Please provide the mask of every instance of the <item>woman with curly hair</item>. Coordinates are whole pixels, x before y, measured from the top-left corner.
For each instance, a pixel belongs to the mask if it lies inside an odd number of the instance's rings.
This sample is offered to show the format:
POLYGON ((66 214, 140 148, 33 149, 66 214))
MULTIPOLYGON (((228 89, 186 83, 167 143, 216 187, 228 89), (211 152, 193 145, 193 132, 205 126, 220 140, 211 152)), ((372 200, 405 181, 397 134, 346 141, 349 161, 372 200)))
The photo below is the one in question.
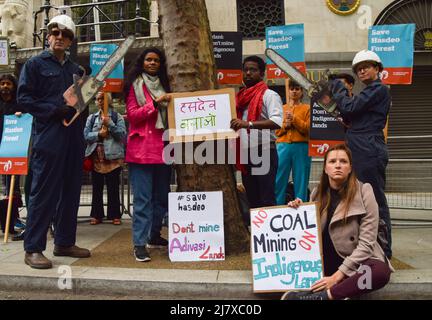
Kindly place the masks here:
POLYGON ((144 262, 152 260, 146 248, 154 248, 167 247, 168 243, 160 234, 163 219, 168 209, 168 195, 170 188, 171 167, 164 163, 163 154, 164 142, 162 138, 163 133, 167 126, 167 107, 171 96, 167 94, 170 90, 167 78, 164 54, 156 48, 147 48, 137 59, 127 78, 124 92, 126 99, 127 118, 129 122, 129 130, 125 160, 128 164, 133 193, 133 234, 134 254, 137 261, 144 262))

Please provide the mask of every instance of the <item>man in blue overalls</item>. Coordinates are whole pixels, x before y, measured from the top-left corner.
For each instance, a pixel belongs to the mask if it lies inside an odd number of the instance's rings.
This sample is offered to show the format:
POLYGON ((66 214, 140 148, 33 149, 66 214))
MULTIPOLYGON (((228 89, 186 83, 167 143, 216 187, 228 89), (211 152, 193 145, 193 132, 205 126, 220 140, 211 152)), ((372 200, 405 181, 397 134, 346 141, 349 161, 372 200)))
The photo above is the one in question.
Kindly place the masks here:
POLYGON ((342 82, 338 80, 332 81, 331 85, 333 97, 343 118, 344 122, 350 124, 346 132, 345 140, 353 155, 353 168, 359 180, 372 185, 375 197, 379 207, 379 217, 385 222, 385 226, 380 226, 380 231, 383 231, 381 244, 388 259, 392 257, 391 244, 391 223, 390 214, 385 194, 385 172, 388 161, 388 153, 383 132, 391 104, 391 98, 389 90, 379 79, 379 74, 383 69, 382 63, 377 53, 367 50, 362 50, 355 55, 352 64, 353 71, 366 86, 358 95, 350 97, 347 90, 342 82))
POLYGON ((75 25, 69 16, 60 15, 53 18, 48 25, 48 38, 49 48, 40 54, 28 60, 23 68, 18 88, 18 103, 22 105, 24 109, 35 117, 35 131, 32 150, 31 169, 33 177, 29 199, 26 234, 24 239, 25 261, 30 267, 40 269, 47 269, 52 267, 52 262, 42 254, 46 247, 48 229, 51 221, 55 220, 54 255, 82 258, 90 256, 90 251, 76 246, 77 215, 79 207, 83 163, 85 144, 82 131, 81 119, 79 118, 68 127, 64 126, 62 120, 71 118, 76 110, 64 104, 63 93, 73 82, 73 74, 82 74, 80 67, 69 59, 66 51, 72 43, 75 33, 75 25))

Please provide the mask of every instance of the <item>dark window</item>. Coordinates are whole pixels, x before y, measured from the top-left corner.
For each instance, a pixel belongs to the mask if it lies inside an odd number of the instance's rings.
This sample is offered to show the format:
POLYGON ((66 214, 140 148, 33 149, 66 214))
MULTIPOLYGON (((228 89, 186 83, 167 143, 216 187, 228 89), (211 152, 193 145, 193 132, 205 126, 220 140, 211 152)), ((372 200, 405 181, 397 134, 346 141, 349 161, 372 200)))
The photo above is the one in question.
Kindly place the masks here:
POLYGON ((410 23, 415 23, 416 26, 414 44, 416 50, 420 51, 427 50, 432 51, 432 1, 428 0, 412 0, 408 1, 400 1, 396 3, 392 3, 385 8, 375 21, 375 25, 403 24, 410 23))
POLYGON ((243 33, 243 37, 246 39, 259 38, 265 38, 265 28, 267 27, 279 25, 285 25, 284 18, 284 7, 283 0, 237 0, 238 30, 243 33))

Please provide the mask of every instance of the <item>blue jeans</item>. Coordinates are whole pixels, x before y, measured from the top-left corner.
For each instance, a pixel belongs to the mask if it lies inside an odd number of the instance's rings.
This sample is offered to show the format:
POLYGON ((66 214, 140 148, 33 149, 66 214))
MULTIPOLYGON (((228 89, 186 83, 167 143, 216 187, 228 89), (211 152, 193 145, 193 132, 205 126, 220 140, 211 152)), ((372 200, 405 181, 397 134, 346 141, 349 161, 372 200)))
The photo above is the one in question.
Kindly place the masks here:
POLYGON ((162 221, 168 209, 168 195, 170 188, 171 167, 164 164, 139 164, 129 163, 129 172, 134 196, 133 203, 133 242, 135 246, 145 246, 151 238, 156 238, 160 236, 160 232, 162 225, 162 221))

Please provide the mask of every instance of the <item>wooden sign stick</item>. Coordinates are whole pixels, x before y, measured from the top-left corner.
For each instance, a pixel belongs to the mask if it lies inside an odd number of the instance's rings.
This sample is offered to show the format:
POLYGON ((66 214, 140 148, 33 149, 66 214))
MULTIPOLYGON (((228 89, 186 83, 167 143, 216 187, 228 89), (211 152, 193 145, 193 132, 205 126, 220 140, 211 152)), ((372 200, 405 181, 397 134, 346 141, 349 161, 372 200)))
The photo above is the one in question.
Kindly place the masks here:
POLYGON ((11 218, 12 205, 13 201, 13 196, 15 181, 15 175, 12 175, 11 178, 10 190, 9 195, 7 211, 6 222, 4 239, 4 243, 7 243, 8 241, 9 230, 9 226, 11 218))
MULTIPOLYGON (((104 117, 108 116, 108 95, 105 91, 103 94, 104 99, 104 103, 103 107, 102 114, 104 117)), ((104 125, 102 125, 102 128, 106 128, 104 129, 108 130, 108 127, 104 125)))
POLYGON ((290 94, 289 96, 289 86, 290 80, 288 77, 286 80, 285 78, 285 83, 286 99, 286 103, 289 107, 290 94))
POLYGON ((106 117, 108 114, 108 95, 105 91, 104 94, 104 100, 103 115, 106 117))

